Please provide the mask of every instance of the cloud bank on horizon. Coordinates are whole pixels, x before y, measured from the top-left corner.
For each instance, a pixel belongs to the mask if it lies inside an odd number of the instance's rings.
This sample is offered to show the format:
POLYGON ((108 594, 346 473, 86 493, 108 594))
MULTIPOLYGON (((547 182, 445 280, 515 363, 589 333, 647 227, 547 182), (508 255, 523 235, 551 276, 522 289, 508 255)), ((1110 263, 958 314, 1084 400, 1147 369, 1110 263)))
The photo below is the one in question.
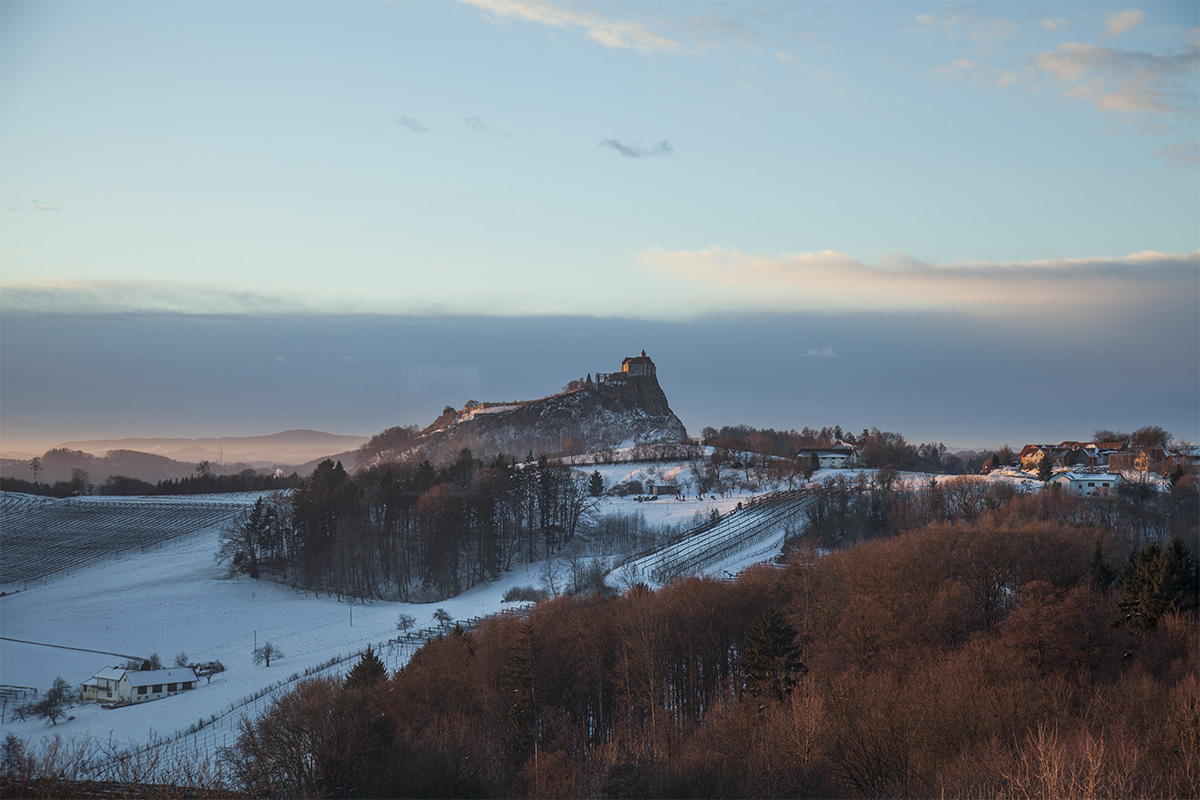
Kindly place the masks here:
MULTIPOLYGON (((806 371, 907 369, 915 382, 965 356, 930 344, 884 356, 852 343, 850 320, 884 338, 881 319, 913 328, 936 315, 948 336, 1016 320, 1029 333, 1016 360, 985 346, 989 358, 1038 373, 1051 391, 1136 372, 1146 386, 1175 386, 1190 373, 1200 321, 1200 6, 1194 2, 1073 3, 589 3, 566 0, 462 0, 458 3, 150 4, 0 3, 0 90, 5 98, 0 206, 0 312, 11 317, 111 315, 154 330, 152 315, 277 319, 301 314, 344 321, 359 316, 546 320, 555 316, 664 324, 678 333, 712 318, 807 314, 842 333, 785 327, 789 347, 754 355, 806 371), (1107 360, 1072 361, 1066 344, 1083 329, 1106 346, 1107 360), (1053 361, 1039 350, 1048 338, 1061 342, 1053 361)), ((6 428, 14 424, 15 363, 9 354, 0 385, 6 428)), ((340 369, 368 367, 348 341, 328 362, 340 369)), ((278 340, 263 364, 294 367, 302 358, 278 340)), ((33 338, 23 340, 34 360, 61 352, 33 338)), ((719 351, 718 341, 691 336, 697 346, 719 351)), ((436 361, 409 368, 459 368, 436 361)))
POLYGON ((1133 253, 1119 258, 1051 259, 1020 263, 987 263, 927 264, 898 252, 873 265, 836 251, 759 256, 716 246, 697 251, 669 251, 655 246, 632 258, 647 287, 660 279, 680 301, 667 308, 598 300, 599 292, 580 292, 581 283, 543 294, 541 305, 528 301, 529 290, 520 284, 509 289, 488 287, 486 297, 459 290, 453 298, 411 298, 388 287, 379 287, 368 297, 345 296, 341 303, 285 290, 275 293, 237 291, 202 283, 159 281, 38 281, 8 284, 0 298, 0 311, 47 313, 113 313, 146 312, 261 315, 307 313, 372 314, 590 314, 594 316, 688 319, 725 311, 913 312, 946 311, 975 315, 1029 317, 1053 312, 1063 318, 1171 306, 1195 307, 1200 291, 1200 254, 1133 253))

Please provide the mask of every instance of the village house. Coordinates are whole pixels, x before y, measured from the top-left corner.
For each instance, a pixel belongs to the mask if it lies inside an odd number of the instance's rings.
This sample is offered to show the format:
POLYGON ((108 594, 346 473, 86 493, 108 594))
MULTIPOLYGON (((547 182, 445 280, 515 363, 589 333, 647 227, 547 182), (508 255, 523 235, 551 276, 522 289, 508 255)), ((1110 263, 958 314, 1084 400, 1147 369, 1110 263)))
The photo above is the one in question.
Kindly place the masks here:
POLYGON ((193 667, 177 667, 149 670, 126 669, 119 667, 106 667, 83 684, 83 700, 94 700, 102 702, 135 703, 158 699, 196 689, 197 675, 193 667))
POLYGON ((809 448, 801 449, 797 454, 798 460, 810 459, 815 455, 818 460, 818 468, 824 469, 829 468, 849 468, 857 465, 857 458, 855 449, 849 445, 839 444, 828 448, 809 448))
POLYGON ((1055 477, 1051 482, 1065 489, 1083 496, 1090 496, 1112 492, 1124 480, 1120 474, 1108 472, 1066 472, 1055 477))

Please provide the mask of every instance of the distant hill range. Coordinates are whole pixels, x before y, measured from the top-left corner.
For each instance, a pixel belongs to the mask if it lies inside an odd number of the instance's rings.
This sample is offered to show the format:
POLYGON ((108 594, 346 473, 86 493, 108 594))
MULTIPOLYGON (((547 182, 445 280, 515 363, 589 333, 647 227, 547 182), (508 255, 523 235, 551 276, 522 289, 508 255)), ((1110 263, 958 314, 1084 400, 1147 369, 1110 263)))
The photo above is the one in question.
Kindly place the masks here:
POLYGON ((416 452, 438 464, 468 447, 477 457, 489 458, 498 452, 522 458, 527 454, 575 454, 646 443, 683 441, 688 436, 685 427, 669 406, 668 400, 658 381, 655 363, 644 353, 623 360, 620 372, 590 374, 583 380, 572 382, 564 392, 536 400, 504 402, 469 401, 461 410, 449 406, 435 422, 419 433, 367 445, 363 454, 376 461, 416 452))
MULTIPOLYGON (((294 430, 264 436, 208 438, 132 438, 65 442, 41 456, 42 470, 36 477, 42 484, 70 480, 73 468, 87 471, 90 482, 98 484, 115 474, 150 482, 194 476, 199 462, 208 461, 213 474, 233 474, 244 470, 282 468, 287 475, 294 471, 304 476, 322 459, 328 457, 340 460, 349 468, 355 463, 357 447, 368 441, 368 437, 333 434, 309 430, 294 430)), ((0 476, 29 480, 34 478, 28 459, 3 459, 0 463, 0 476)))
MULTIPOLYGON (((658 381, 655 363, 644 353, 623 360, 620 372, 600 373, 573 382, 561 393, 535 400, 503 402, 468 401, 462 409, 448 407, 427 429, 393 428, 370 439, 303 430, 253 437, 198 438, 133 438, 66 442, 42 455, 38 481, 51 484, 71 479, 74 468, 83 470, 94 485, 116 474, 151 483, 194 476, 199 463, 208 461, 211 474, 235 474, 247 469, 282 469, 284 474, 307 475, 325 457, 341 461, 347 469, 384 459, 418 455, 440 464, 468 447, 478 457, 489 458, 499 453, 521 458, 527 454, 568 455, 642 444, 685 441, 687 430, 672 410, 658 381)), ((28 459, 0 460, 0 477, 34 480, 28 459)))

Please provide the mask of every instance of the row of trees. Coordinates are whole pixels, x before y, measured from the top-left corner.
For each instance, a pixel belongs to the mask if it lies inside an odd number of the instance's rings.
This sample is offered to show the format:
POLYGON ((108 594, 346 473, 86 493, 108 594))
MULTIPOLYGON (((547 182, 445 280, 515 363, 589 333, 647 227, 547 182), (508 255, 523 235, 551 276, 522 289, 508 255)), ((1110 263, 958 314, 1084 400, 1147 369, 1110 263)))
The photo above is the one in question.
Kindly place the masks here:
POLYGON ((924 796, 1193 797, 1200 775, 1196 535, 1128 549, 1118 535, 1069 504, 1040 506, 1016 499, 971 520, 943 521, 820 556, 813 541, 797 547, 785 568, 757 568, 733 582, 691 578, 653 592, 638 586, 621 597, 578 596, 542 602, 527 618, 499 617, 466 634, 457 630, 423 648, 399 674, 364 665, 346 681, 310 681, 280 700, 263 717, 245 723, 225 766, 255 796, 553 796, 919 797, 924 796))
POLYGON ((89 494, 125 496, 185 495, 283 490, 297 487, 301 479, 295 471, 289 475, 263 473, 249 467, 237 473, 217 475, 211 472, 206 462, 201 462, 195 475, 177 479, 163 479, 153 483, 119 474, 109 476, 100 484, 93 484, 87 470, 72 468, 70 480, 48 483, 31 482, 13 478, 0 478, 0 490, 63 498, 89 494))
POLYGON ((588 476, 542 457, 521 467, 500 455, 486 464, 464 449, 455 460, 437 469, 427 461, 384 462, 350 475, 340 464, 326 459, 288 496, 278 495, 259 501, 224 532, 218 558, 229 563, 232 572, 257 577, 264 573, 312 589, 368 597, 431 601, 451 596, 484 580, 494 579, 514 564, 547 559, 573 538, 597 501, 588 489, 588 476))
MULTIPOLYGON (((863 466, 955 474, 980 471, 997 451, 985 451, 978 453, 950 454, 943 443, 915 444, 908 442, 902 434, 875 429, 864 429, 857 435, 838 426, 815 429, 807 427, 798 432, 794 430, 780 431, 771 428, 759 429, 744 424, 719 428, 705 427, 700 437, 704 444, 730 451, 741 451, 793 459, 799 450, 809 448, 827 448, 839 443, 855 445, 861 449, 863 466)), ((1005 447, 1007 458, 1011 461, 1012 453, 1005 447)))

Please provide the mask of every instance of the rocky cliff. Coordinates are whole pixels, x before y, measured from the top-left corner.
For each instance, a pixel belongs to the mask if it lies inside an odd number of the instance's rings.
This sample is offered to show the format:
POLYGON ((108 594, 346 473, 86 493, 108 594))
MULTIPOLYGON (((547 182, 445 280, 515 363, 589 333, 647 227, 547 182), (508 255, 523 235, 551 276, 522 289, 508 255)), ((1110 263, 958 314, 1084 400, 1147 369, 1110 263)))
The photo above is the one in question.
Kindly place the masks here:
POLYGON ((406 450, 422 448, 425 456, 435 463, 452 457, 463 448, 470 448, 477 456, 488 458, 500 452, 522 458, 528 453, 560 454, 570 452, 588 452, 648 442, 677 442, 687 437, 684 425, 672 411, 651 364, 644 374, 614 373, 575 389, 537 400, 508 403, 469 403, 461 410, 450 409, 408 443, 406 450))

